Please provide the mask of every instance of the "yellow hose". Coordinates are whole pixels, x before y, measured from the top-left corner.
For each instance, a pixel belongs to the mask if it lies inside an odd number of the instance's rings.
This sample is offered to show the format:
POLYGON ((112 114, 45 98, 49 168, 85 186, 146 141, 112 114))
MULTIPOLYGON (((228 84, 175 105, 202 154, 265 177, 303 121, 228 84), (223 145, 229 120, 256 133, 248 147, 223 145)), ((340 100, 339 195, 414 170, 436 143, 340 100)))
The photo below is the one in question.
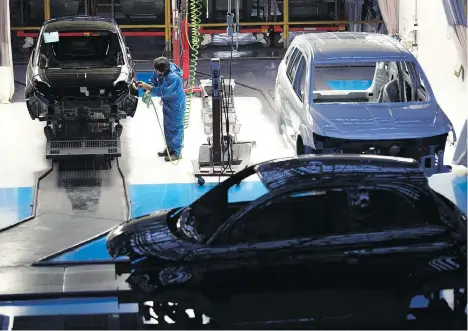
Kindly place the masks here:
POLYGON ((184 28, 189 46, 191 50, 190 55, 190 73, 188 83, 188 89, 186 101, 186 109, 184 115, 184 128, 186 129, 189 125, 190 116, 191 104, 193 93, 193 88, 196 82, 196 75, 200 42, 200 34, 199 30, 201 22, 202 8, 200 0, 189 0, 190 6, 189 13, 186 14, 186 21, 187 26, 184 28), (191 38, 189 38, 188 33, 188 16, 190 12, 191 38))

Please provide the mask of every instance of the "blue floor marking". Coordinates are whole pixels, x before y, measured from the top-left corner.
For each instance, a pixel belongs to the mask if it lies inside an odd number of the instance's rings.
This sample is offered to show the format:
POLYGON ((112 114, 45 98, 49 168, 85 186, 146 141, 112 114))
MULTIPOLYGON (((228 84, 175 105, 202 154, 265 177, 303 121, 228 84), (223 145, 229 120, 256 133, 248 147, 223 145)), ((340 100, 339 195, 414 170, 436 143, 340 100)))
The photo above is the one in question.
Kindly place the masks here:
POLYGON ((10 226, 31 215, 32 210, 31 206, 33 198, 33 187, 18 187, 16 188, 0 188, 0 229, 10 226))
POLYGON ((31 316, 67 314, 75 314, 78 312, 81 314, 92 314, 97 312, 101 314, 108 313, 113 313, 117 311, 121 313, 131 313, 136 311, 134 305, 119 304, 117 298, 108 297, 110 298, 72 298, 50 299, 46 300, 9 302, 0 303, 0 314, 5 314, 13 308, 19 309, 24 313, 31 316))
POLYGON ((372 84, 372 80, 330 80, 326 83, 334 90, 365 90, 369 88, 372 84))
MULTIPOLYGON (((188 205, 210 190, 217 183, 206 183, 205 186, 200 186, 190 183, 183 183, 179 184, 153 184, 129 185, 129 191, 130 199, 132 202, 132 218, 138 217, 158 210, 188 205)), ((95 240, 74 250, 50 260, 63 262, 76 261, 103 260, 111 259, 106 250, 106 237, 95 240)), ((245 182, 238 186, 232 187, 229 191, 229 202, 251 201, 265 194, 267 191, 263 184, 257 180, 250 182, 245 182)))
POLYGON ((456 203, 460 210, 466 214, 468 211, 468 177, 464 176, 458 176, 453 179, 452 184, 454 188, 455 192, 456 203))

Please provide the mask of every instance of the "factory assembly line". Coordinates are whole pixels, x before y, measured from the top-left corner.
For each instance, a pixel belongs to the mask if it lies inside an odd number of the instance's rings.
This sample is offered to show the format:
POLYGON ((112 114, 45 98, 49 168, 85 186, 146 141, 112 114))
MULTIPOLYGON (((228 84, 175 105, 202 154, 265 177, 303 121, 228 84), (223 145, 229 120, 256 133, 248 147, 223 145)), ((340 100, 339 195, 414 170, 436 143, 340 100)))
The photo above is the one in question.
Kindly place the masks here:
MULTIPOLYGON (((35 328, 64 329, 263 329, 267 328, 382 329, 466 329, 466 239, 467 205, 452 190, 451 183, 466 175, 466 167, 444 161, 447 147, 459 141, 453 124, 438 102, 430 82, 417 58, 393 36, 372 32, 350 31, 359 19, 340 20, 346 5, 337 0, 313 1, 313 6, 292 0, 294 12, 288 13, 288 2, 231 0, 224 1, 165 0, 165 8, 154 2, 119 2, 122 18, 117 19, 112 0, 112 18, 93 13, 93 0, 82 1, 70 1, 73 12, 51 19, 52 1, 44 0, 45 19, 37 32, 15 30, 31 44, 27 66, 15 68, 15 82, 24 86, 23 97, 0 109, 0 119, 19 124, 7 127, 2 141, 15 141, 22 135, 21 152, 5 143, 6 175, 0 178, 0 187, 32 187, 23 217, 12 217, 0 207, 0 330, 15 330, 35 328), (163 55, 171 59, 171 68, 180 69, 185 95, 182 153, 172 160, 171 142, 165 139, 176 131, 163 125, 169 109, 181 108, 180 99, 164 99, 163 83, 169 73, 136 59, 132 46, 132 32, 165 36, 163 55), (263 47, 284 46, 284 57, 242 60, 242 33, 252 34, 263 47), (142 18, 156 22, 164 17, 165 31, 127 31, 138 10, 149 12, 142 18), (228 41, 229 49, 213 54, 208 62, 198 58, 218 32, 228 41), (309 34, 309 15, 320 21, 309 34), (289 26, 290 15, 301 20, 289 26)), ((28 11, 33 12, 36 5, 31 1, 28 11)))

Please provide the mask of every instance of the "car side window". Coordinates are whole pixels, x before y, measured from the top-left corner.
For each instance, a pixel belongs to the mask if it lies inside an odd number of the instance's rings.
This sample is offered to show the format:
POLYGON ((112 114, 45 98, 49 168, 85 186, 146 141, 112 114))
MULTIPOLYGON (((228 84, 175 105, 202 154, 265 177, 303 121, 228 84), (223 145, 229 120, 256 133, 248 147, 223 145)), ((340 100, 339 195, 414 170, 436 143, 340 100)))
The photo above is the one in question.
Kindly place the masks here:
POLYGON ((301 56, 296 73, 294 81, 294 89, 297 95, 301 101, 304 101, 303 98, 305 94, 305 86, 307 74, 307 69, 305 57, 301 56))
POLYGON ((421 200, 421 197, 417 197, 413 200, 408 198, 393 191, 378 189, 351 189, 348 191, 350 212, 349 227, 347 232, 352 233, 370 232, 415 226, 424 226, 431 215, 424 214, 421 208, 422 202, 416 203, 417 200, 421 200))
POLYGON ((292 57, 292 56, 296 54, 297 49, 296 47, 292 47, 288 53, 286 54, 285 61, 286 66, 288 66, 292 57))
POLYGON ((427 208, 427 197, 419 196, 414 192, 413 198, 390 190, 360 187, 362 188, 353 188, 322 190, 296 193, 270 201, 254 209, 247 214, 225 233, 224 243, 232 245, 238 244, 279 241, 303 238, 318 238, 331 235, 343 235, 357 233, 376 232, 393 229, 430 225, 437 211, 433 207, 427 208))
POLYGON ((230 230, 229 241, 231 245, 236 244, 278 241, 299 238, 309 238, 318 237, 331 234, 340 233, 344 230, 344 221, 347 211, 347 198, 345 192, 319 191, 321 192, 304 192, 301 194, 283 196, 276 200, 268 203, 253 210, 242 219, 237 222, 230 230))
POLYGON ((287 75, 291 83, 292 82, 293 82, 295 74, 295 72, 299 63, 300 55, 300 51, 296 48, 295 50, 294 48, 293 54, 292 54, 287 67, 287 75))

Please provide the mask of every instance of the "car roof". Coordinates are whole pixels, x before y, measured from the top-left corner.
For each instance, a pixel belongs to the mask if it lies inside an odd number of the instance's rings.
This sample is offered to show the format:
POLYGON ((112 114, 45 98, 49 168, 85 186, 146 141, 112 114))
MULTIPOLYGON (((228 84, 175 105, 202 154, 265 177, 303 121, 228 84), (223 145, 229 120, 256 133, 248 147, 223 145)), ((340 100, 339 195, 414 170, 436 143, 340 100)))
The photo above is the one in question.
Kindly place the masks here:
POLYGON ((66 17, 55 18, 49 20, 44 23, 45 29, 46 32, 55 31, 85 30, 96 30, 107 31, 115 33, 117 31, 116 26, 116 22, 112 19, 102 17, 82 16, 68 16, 66 17))
POLYGON ((408 181, 409 177, 412 182, 417 183, 427 184, 427 179, 418 162, 412 159, 395 157, 360 154, 340 154, 336 155, 310 155, 291 158, 280 159, 262 163, 255 166, 255 170, 260 179, 269 191, 283 190, 293 186, 316 185, 315 179, 319 176, 323 179, 331 178, 337 175, 344 175, 350 178, 354 175, 363 176, 379 176, 382 178, 389 177, 393 179, 401 177, 408 181))
POLYGON ((311 49, 313 60, 318 61, 322 61, 340 59, 384 58, 388 59, 393 58, 412 58, 411 53, 396 40, 390 36, 376 33, 354 32, 326 32, 322 33, 310 33, 297 36, 299 42, 303 40, 311 49))

